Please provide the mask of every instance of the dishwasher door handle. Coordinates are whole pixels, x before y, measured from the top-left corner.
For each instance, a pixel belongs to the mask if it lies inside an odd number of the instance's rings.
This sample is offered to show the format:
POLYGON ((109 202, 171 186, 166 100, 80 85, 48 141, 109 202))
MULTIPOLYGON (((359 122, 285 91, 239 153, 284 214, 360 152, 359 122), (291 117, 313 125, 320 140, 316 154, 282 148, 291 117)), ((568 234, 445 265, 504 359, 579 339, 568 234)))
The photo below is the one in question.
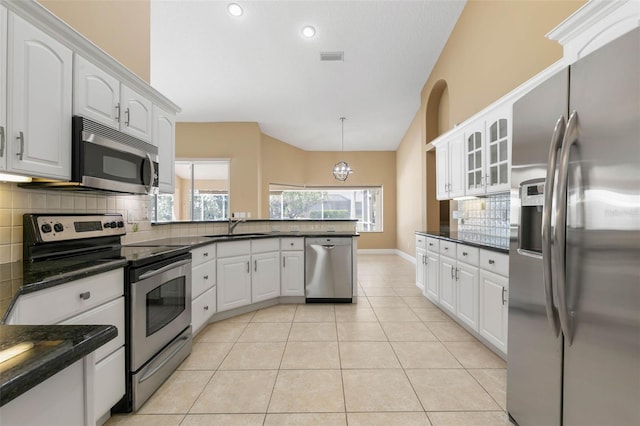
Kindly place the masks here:
POLYGON ((322 245, 322 247, 327 249, 330 250, 334 249, 337 246, 333 245, 322 245))

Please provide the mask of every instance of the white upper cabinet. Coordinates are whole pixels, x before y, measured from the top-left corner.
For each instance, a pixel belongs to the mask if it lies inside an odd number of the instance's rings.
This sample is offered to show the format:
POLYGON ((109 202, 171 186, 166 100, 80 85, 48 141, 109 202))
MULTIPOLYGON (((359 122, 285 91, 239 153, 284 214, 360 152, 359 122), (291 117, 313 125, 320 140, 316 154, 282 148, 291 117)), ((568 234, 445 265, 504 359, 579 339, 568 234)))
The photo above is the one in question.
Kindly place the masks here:
POLYGON ((119 130, 120 114, 120 82, 114 77, 91 63, 79 55, 75 55, 74 62, 74 114, 83 116, 106 125, 119 130))
POLYGON ((157 144, 159 152, 159 188, 162 193, 174 193, 174 179, 175 174, 174 170, 175 158, 175 115, 167 112, 154 105, 153 108, 153 138, 154 144, 157 144))
POLYGON ((463 131, 455 131, 446 140, 437 144, 436 151, 437 198, 438 200, 450 199, 464 195, 464 172, 465 170, 463 160, 463 131))
POLYGON ((54 39, 13 13, 9 13, 8 24, 7 124, 6 137, 7 169, 24 175, 70 180, 72 96, 72 51, 54 39))
POLYGON ((152 102, 132 89, 124 85, 121 85, 121 130, 130 135, 151 143, 152 121, 152 102))
POLYGON ((492 193, 508 191, 510 187, 510 173, 511 159, 512 137, 512 104, 494 110, 487 116, 485 141, 486 139, 485 184, 487 193, 492 193))
POLYGON ((436 176, 437 184, 437 200, 444 200, 449 198, 449 190, 448 192, 449 184, 449 148, 448 143, 443 143, 442 145, 438 145, 436 149, 436 166, 437 178, 436 176))
POLYGON ((7 37, 7 11, 5 7, 0 5, 0 88, 0 171, 6 169, 7 146, 6 109, 6 73, 7 37))

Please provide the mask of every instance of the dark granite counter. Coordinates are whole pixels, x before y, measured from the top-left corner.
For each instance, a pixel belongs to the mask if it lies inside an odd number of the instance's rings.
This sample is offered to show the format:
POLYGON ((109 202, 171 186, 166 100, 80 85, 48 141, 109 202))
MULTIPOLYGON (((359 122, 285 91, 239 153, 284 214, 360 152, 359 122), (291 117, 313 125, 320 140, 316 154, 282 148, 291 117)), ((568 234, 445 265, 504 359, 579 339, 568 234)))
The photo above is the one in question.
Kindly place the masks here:
POLYGON ((0 325, 0 351, 21 343, 33 344, 32 348, 6 361, 0 363, 0 406, 4 405, 95 350, 117 336, 117 330, 115 326, 109 325, 68 325, 42 326, 0 325))
MULTIPOLYGON (((279 219, 257 218, 243 218, 244 221, 249 223, 272 222, 274 223, 281 222, 289 223, 294 222, 357 222, 359 219, 341 219, 337 218, 317 219, 279 219)), ((219 220, 197 221, 188 221, 183 221, 152 222, 151 225, 154 226, 160 225, 183 224, 193 224, 216 223, 228 223, 228 220, 219 220)), ((233 218, 236 220, 240 218, 233 218)))
POLYGON ((509 254, 508 248, 496 246, 489 244, 476 241, 472 241, 464 237, 466 236, 454 231, 416 231, 416 234, 418 234, 459 243, 465 244, 470 246, 477 247, 484 249, 495 251, 500 253, 509 254))
POLYGON ((0 317, 4 320, 15 300, 21 295, 44 289, 125 266, 128 263, 126 259, 106 260, 79 261, 75 260, 52 260, 44 262, 34 263, 20 261, 6 264, 0 264, 0 317))

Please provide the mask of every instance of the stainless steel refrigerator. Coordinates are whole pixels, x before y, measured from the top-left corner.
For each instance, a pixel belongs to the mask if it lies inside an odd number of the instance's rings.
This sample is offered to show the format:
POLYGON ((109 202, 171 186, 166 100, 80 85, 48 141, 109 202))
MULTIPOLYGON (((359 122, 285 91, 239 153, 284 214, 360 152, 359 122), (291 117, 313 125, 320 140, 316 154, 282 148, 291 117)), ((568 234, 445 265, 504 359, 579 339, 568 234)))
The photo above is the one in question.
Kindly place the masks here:
POLYGON ((640 29, 636 29, 588 55, 543 83, 514 104, 511 191, 510 292, 508 326, 507 409, 511 418, 521 426, 640 425, 640 36, 640 29))

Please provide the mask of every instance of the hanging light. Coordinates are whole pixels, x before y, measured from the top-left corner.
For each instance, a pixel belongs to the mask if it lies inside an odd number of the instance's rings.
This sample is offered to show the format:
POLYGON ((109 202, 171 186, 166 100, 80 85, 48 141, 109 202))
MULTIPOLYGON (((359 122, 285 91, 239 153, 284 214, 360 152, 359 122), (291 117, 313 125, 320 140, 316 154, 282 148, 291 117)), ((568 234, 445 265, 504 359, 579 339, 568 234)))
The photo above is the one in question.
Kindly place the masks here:
MULTIPOLYGON (((334 165, 333 174, 336 180, 341 181, 346 181, 350 174, 353 173, 348 163, 344 161, 340 161, 334 165)), ((345 117, 340 117, 342 129, 342 152, 344 152, 344 123, 345 117)))

